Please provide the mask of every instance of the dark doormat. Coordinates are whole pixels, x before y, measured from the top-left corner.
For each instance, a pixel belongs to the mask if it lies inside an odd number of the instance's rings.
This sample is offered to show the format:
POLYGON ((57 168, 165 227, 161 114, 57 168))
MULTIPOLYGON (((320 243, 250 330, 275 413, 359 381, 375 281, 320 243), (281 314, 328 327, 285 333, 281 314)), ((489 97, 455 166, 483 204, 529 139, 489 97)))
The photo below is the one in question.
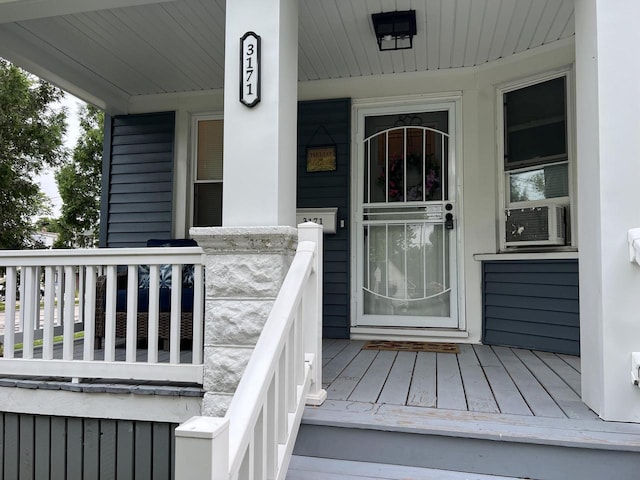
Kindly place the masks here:
POLYGON ((458 345, 451 343, 425 342, 399 341, 368 341, 361 349, 374 350, 405 351, 412 352, 425 352, 448 353, 454 353, 456 354, 460 352, 458 345))

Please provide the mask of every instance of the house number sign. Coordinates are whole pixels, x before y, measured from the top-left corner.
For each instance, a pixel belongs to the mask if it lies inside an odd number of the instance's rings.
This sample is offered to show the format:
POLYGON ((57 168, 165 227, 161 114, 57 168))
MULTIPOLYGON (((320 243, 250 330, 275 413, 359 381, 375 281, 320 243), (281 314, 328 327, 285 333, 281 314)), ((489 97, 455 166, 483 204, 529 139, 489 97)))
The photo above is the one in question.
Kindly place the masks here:
POLYGON ((240 102, 249 107, 253 107, 259 103, 260 99, 261 72, 260 57, 260 36, 252 32, 247 32, 240 38, 240 102))

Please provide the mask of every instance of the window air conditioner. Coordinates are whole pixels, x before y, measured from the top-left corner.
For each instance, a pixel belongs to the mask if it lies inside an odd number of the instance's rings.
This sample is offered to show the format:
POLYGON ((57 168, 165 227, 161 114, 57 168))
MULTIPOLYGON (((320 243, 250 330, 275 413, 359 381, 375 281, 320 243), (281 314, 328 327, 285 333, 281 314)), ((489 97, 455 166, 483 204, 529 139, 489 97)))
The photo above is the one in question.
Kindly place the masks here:
POLYGON ((520 246, 565 245, 565 208, 557 205, 548 205, 525 208, 514 208, 505 210, 505 245, 509 247, 520 246))

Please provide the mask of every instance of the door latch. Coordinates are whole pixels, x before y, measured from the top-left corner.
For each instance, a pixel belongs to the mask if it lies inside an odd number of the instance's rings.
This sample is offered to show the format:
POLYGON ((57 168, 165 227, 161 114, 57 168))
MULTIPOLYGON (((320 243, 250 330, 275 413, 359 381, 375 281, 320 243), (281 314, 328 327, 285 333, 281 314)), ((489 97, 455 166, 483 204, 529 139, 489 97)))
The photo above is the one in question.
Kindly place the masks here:
POLYGON ((451 213, 447 213, 445 216, 445 220, 444 224, 446 229, 450 229, 449 230, 454 228, 453 214, 451 213))
POLYGON ((454 206, 450 203, 446 203, 448 204, 445 204, 445 209, 447 212, 445 215, 445 220, 444 224, 445 228, 450 230, 454 228, 453 215, 452 211, 454 206))

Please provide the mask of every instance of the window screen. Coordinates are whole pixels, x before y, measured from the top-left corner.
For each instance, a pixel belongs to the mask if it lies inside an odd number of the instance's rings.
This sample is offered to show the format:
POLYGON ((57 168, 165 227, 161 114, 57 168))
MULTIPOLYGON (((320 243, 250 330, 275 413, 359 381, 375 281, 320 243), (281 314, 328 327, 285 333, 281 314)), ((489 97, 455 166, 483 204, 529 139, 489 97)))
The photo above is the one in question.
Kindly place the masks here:
POLYGON ((210 120, 198 120, 197 125, 197 137, 195 175, 193 192, 194 196, 193 209, 193 226, 222 226, 223 158, 223 120, 219 119, 210 120))
POLYGON ((562 161, 567 159, 566 112, 566 85, 565 76, 509 92, 504 95, 505 111, 505 170, 509 170, 537 164, 562 161))

